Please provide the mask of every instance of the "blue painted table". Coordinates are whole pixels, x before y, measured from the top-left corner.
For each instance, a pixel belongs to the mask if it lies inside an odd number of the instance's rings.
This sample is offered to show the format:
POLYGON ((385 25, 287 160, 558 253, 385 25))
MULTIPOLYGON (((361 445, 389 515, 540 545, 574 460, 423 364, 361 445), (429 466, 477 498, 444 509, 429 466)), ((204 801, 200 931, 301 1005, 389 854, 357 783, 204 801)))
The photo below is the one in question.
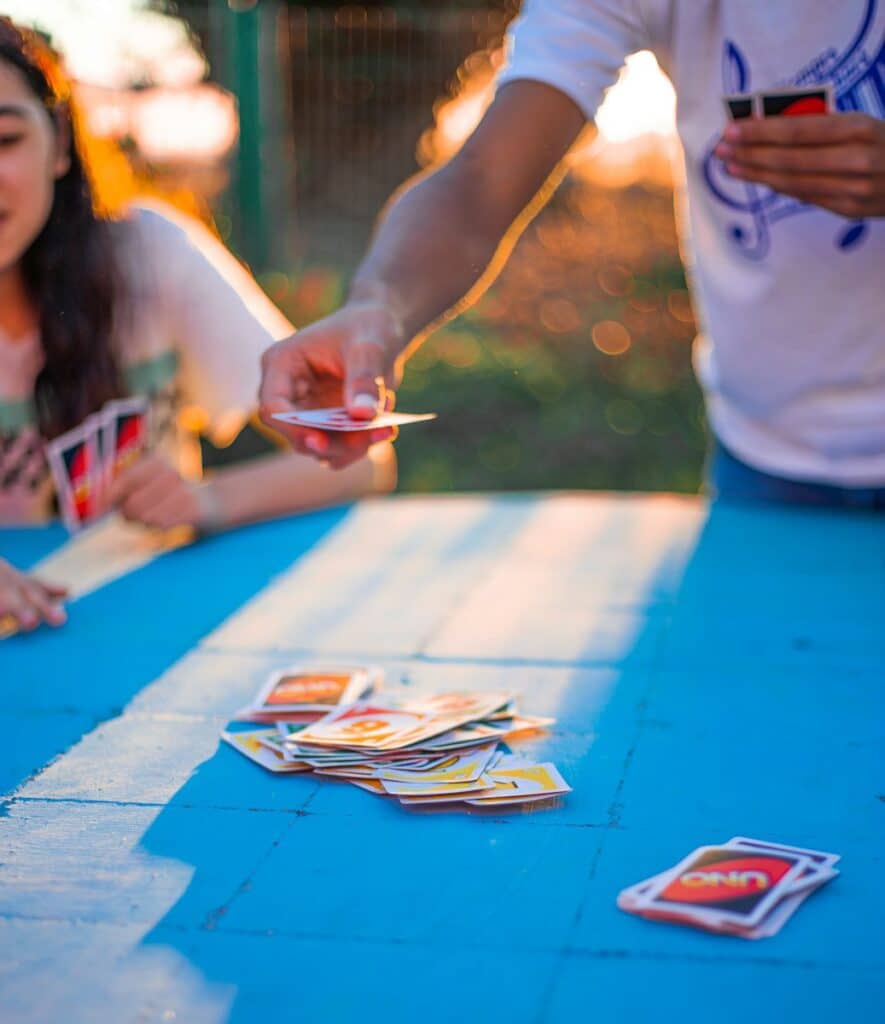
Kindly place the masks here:
MULTIPOLYGON (((0 643, 4 747, 0 830, 0 1017, 4 1021, 421 1021, 571 1022, 576 1021, 871 1021, 883 1005, 883 684, 885 680, 885 530, 881 519, 810 512, 715 506, 676 498, 559 495, 541 498, 397 498, 253 528, 170 553, 75 604, 68 627, 0 643), (411 813, 346 785, 270 776, 217 742, 220 728, 274 667, 305 658, 382 663, 393 690, 512 687, 528 712, 558 716, 556 729, 524 749, 557 763, 575 791, 556 809, 496 817, 411 813), (615 909, 616 891, 669 865, 692 847, 740 833, 842 853, 842 876, 811 899, 777 938, 755 943, 642 921, 615 909)), ((0 554, 30 564, 63 539, 53 530, 0 533, 0 554)))

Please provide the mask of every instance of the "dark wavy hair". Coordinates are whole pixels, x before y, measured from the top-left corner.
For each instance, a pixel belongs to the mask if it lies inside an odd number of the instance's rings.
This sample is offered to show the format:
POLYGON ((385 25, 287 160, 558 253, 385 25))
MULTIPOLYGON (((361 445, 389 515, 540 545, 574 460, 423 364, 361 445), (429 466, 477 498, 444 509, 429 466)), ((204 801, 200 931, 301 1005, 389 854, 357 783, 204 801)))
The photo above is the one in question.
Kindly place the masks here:
POLYGON ((37 312, 44 364, 37 378, 34 393, 40 430, 49 439, 75 426, 109 400, 123 395, 122 379, 112 343, 115 318, 124 295, 109 222, 97 213, 93 189, 81 149, 67 82, 52 51, 39 36, 15 25, 8 18, 0 18, 0 61, 15 69, 47 110, 57 133, 67 132, 69 139, 69 170, 55 182, 54 199, 47 224, 22 257, 21 266, 26 291, 37 312))

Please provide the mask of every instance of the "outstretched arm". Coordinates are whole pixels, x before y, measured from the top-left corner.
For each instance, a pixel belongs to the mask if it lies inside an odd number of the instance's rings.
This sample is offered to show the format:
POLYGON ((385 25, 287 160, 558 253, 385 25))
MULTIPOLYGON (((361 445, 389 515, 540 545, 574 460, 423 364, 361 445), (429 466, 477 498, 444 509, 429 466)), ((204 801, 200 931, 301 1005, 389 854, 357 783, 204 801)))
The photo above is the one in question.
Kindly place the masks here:
POLYGON ((297 449, 312 453, 340 468, 364 454, 368 444, 390 437, 389 431, 331 436, 319 431, 284 426, 270 417, 298 405, 315 406, 346 405, 354 417, 371 419, 382 399, 379 383, 392 390, 396 385, 399 365, 408 347, 478 296, 499 270, 518 236, 555 187, 561 160, 585 124, 584 114, 566 94, 539 82, 519 79, 503 87, 478 127, 459 153, 443 167, 408 184, 389 204, 366 258, 355 277, 346 304, 335 313, 271 348, 263 359, 264 377, 260 395, 262 418, 276 430, 284 430, 297 449))

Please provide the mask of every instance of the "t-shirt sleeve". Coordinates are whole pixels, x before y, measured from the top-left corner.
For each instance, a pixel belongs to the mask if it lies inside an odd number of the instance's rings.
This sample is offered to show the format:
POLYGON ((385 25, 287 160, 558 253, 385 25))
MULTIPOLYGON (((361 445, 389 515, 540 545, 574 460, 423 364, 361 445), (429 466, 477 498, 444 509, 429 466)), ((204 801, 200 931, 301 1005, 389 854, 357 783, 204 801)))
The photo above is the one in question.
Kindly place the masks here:
POLYGON ((179 360, 179 386, 184 403, 200 408, 205 431, 216 443, 226 444, 233 439, 256 408, 261 356, 270 345, 294 332, 294 328, 260 288, 251 275, 213 234, 200 223, 165 208, 145 207, 136 210, 142 243, 148 248, 166 328, 179 360))
POLYGON ((581 108, 588 120, 594 119, 607 89, 614 83, 626 56, 650 45, 635 1, 627 0, 525 0, 521 15, 511 24, 506 41, 506 63, 498 77, 498 88, 511 81, 525 79, 539 81, 554 87, 567 95, 581 108))

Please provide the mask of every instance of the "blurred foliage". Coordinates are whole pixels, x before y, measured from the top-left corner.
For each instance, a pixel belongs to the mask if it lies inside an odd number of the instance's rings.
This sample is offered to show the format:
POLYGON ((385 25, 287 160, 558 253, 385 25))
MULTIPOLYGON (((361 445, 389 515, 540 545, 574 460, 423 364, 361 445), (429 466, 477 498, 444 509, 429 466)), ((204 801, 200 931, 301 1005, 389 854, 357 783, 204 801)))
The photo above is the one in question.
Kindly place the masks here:
POLYGON ((292 6, 302 6, 319 9, 339 9, 345 7, 381 7, 408 10, 424 10, 436 8, 478 10, 494 10, 515 11, 518 6, 518 0, 361 0, 359 4, 349 5, 342 4, 340 0, 311 0, 310 4, 302 0, 285 0, 292 6))
MULTIPOLYGON (((690 352, 695 326, 676 243, 670 190, 639 186, 616 190, 575 183, 565 186, 524 236, 500 278, 477 305, 428 340, 409 362, 397 403, 403 411, 438 411, 438 421, 404 430, 397 443, 402 491, 509 490, 560 488, 697 491, 706 443, 701 396, 691 371, 690 352)), ((269 274, 262 283, 298 326, 305 325, 335 308, 343 298, 344 282, 338 270, 313 268, 296 275, 269 274)))

